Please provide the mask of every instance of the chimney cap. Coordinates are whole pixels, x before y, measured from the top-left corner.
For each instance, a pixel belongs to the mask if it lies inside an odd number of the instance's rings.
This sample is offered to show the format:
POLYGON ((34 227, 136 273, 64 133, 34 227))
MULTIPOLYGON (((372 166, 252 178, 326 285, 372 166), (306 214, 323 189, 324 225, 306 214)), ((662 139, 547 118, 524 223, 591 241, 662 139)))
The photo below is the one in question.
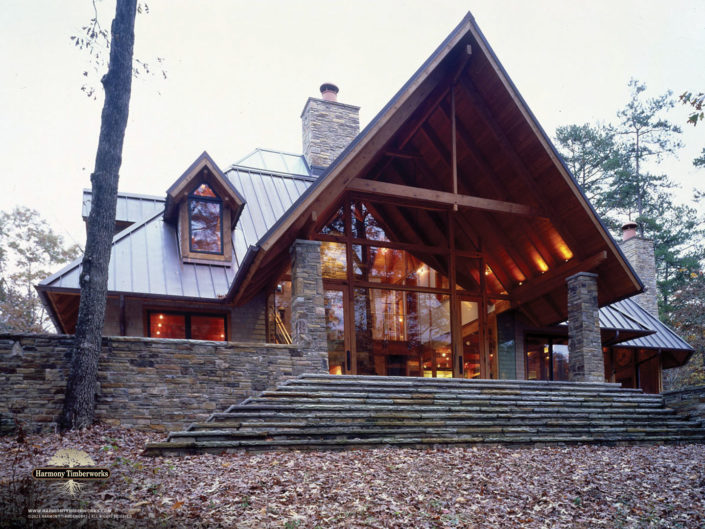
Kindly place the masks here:
POLYGON ((338 86, 332 83, 323 83, 320 87, 320 91, 323 99, 329 101, 337 101, 337 95, 339 91, 338 86))
POLYGON ((636 236, 638 225, 635 221, 628 221, 622 225, 623 241, 626 241, 636 236))

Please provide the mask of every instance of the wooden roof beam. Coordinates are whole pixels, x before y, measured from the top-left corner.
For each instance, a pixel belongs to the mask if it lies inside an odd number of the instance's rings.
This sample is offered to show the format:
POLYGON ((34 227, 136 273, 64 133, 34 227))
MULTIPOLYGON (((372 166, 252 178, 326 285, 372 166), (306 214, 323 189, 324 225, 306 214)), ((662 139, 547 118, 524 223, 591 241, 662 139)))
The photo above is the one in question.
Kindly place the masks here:
POLYGON ((509 214, 525 216, 535 216, 535 211, 531 207, 521 204, 466 195, 457 195, 447 192, 383 182, 360 179, 354 179, 346 185, 348 190, 391 198, 401 198, 407 201, 417 201, 451 207, 455 204, 462 207, 496 213, 509 214))
POLYGON ((549 271, 537 278, 526 282, 509 293, 514 303, 522 304, 542 296, 552 290, 564 285, 566 277, 575 273, 591 270, 607 259, 607 252, 604 250, 584 260, 573 260, 549 271))
MULTIPOLYGON (((459 120, 456 125, 458 136, 464 145, 470 158, 478 165, 483 173, 487 176, 486 181, 492 189, 497 197, 502 200, 512 200, 505 188, 501 188, 492 176, 494 172, 485 158, 473 140, 471 135, 462 123, 459 120)), ((530 243, 546 263, 551 267, 556 264, 556 258, 553 254, 543 243, 539 238, 535 236, 534 230, 526 230, 526 235, 530 243)), ((449 119, 448 114, 450 112, 448 104, 444 102, 440 108, 446 118, 449 119)), ((466 181, 465 184, 471 183, 466 181)), ((531 218, 530 222, 533 223, 531 218)))

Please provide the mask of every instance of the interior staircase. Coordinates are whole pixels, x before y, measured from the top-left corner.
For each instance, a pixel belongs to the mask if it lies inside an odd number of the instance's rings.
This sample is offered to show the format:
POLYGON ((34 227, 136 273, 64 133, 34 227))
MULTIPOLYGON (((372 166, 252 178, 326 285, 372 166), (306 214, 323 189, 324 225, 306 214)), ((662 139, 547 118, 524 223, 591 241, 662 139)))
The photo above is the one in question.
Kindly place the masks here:
POLYGON ((392 445, 417 447, 439 444, 501 443, 510 444, 561 443, 598 443, 607 444, 705 442, 705 429, 697 422, 666 408, 662 397, 608 383, 446 379, 305 374, 285 382, 278 387, 210 416, 205 422, 193 423, 184 431, 171 432, 166 441, 146 444, 145 455, 180 455, 200 453, 220 453, 241 450, 334 449, 392 445))

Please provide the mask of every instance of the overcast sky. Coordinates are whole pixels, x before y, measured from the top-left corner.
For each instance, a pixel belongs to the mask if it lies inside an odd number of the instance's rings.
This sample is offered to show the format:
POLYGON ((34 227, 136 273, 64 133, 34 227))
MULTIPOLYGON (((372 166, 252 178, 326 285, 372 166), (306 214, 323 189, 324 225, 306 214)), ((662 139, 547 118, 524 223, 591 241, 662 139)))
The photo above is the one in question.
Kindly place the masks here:
MULTIPOLYGON (((546 131, 552 136, 557 126, 590 121, 614 122, 616 111, 627 102, 630 77, 647 83, 649 94, 705 90, 705 1, 678 1, 540 1, 358 0, 354 1, 148 0, 150 14, 137 16, 135 56, 147 61, 165 57, 167 77, 154 76, 134 81, 120 180, 120 191, 161 195, 204 149, 223 169, 258 147, 301 153, 300 113, 308 96, 319 97, 318 86, 325 81, 339 85, 339 101, 361 106, 361 127, 365 126, 470 10, 505 68, 546 131)), ((0 0, 0 157, 3 169, 0 179, 0 211, 22 204, 38 209, 57 231, 83 246, 85 234, 81 217, 81 189, 89 186, 97 143, 102 94, 94 102, 79 90, 90 59, 69 41, 92 16, 91 0, 0 0)), ((682 186, 678 196, 688 201, 693 187, 705 188, 705 170, 695 170, 690 163, 705 145, 705 123, 695 128, 686 124, 687 109, 679 106, 671 114, 672 121, 683 122, 685 150, 662 167, 682 186)), ((114 12, 114 1, 99 0, 100 21, 108 29, 114 12)))

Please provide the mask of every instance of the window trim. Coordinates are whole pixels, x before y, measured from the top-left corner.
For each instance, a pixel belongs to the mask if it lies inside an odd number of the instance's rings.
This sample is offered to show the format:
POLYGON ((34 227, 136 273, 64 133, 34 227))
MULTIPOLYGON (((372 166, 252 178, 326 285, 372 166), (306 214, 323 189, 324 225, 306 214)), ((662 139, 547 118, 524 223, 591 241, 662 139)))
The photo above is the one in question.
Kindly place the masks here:
POLYGON ((205 341, 221 341, 228 342, 230 338, 229 334, 229 313, 219 312, 180 311, 178 310, 164 310, 157 308, 150 308, 146 310, 145 326, 146 328, 146 336, 150 338, 158 338, 151 335, 151 318, 152 314, 166 314, 171 315, 184 316, 185 320, 185 338, 165 338, 159 337, 159 339, 184 339, 191 340, 191 316, 202 316, 222 319, 224 323, 224 331, 225 337, 221 340, 202 340, 205 341))
POLYGON ((203 180, 196 185, 188 195, 186 203, 188 226, 189 254, 200 254, 224 256, 225 246, 223 225, 224 223, 224 205, 223 201, 211 185, 203 180), (219 207, 220 246, 220 251, 215 252, 213 251, 198 250, 193 248, 192 229, 191 204, 195 201, 199 201, 209 203, 217 203, 219 207), (201 196, 193 194, 202 185, 206 185, 216 197, 201 196))

